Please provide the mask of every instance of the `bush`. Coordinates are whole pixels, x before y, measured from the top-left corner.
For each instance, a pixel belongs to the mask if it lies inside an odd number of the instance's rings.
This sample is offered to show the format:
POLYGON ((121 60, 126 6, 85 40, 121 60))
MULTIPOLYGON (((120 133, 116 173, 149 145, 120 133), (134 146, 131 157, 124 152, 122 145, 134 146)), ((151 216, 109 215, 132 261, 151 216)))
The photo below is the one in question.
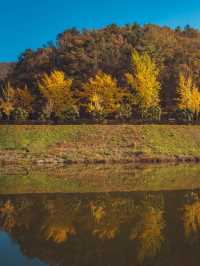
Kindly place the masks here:
POLYGON ((109 116, 102 112, 96 113, 98 112, 91 112, 89 116, 89 118, 93 121, 98 122, 96 123, 100 122, 100 123, 105 121, 108 117, 109 116))
POLYGON ((25 110, 19 107, 19 108, 14 109, 11 114, 10 118, 13 120, 18 121, 24 121, 28 119, 29 115, 29 113, 25 110))
POLYGON ((2 111, 0 111, 0 121, 3 121, 4 120, 4 116, 2 111))
POLYGON ((158 106, 154 107, 152 107, 147 110, 147 111, 143 113, 143 118, 144 120, 153 121, 160 121, 161 119, 161 112, 162 112, 160 107, 158 106))
POLYGON ((54 120, 63 121, 63 122, 72 121, 76 121, 79 117, 79 110, 77 106, 74 105, 72 106, 67 107, 64 111, 54 116, 54 120))
POLYGON ((180 122, 192 122, 194 119, 194 114, 189 110, 177 109, 175 113, 175 119, 180 122))
POLYGON ((131 118, 132 114, 132 106, 129 104, 122 104, 124 105, 120 105, 120 106, 115 117, 117 119, 123 120, 127 120, 131 118))
POLYGON ((106 109, 102 108, 104 107, 100 105, 98 106, 100 107, 92 109, 92 104, 90 107, 90 111, 86 110, 85 111, 85 112, 87 115, 89 119, 89 120, 99 123, 97 122, 102 122, 106 120, 106 119, 110 117, 109 116, 110 114, 104 110, 106 109))
POLYGON ((37 113, 36 117, 38 121, 45 122, 51 120, 49 116, 48 114, 47 116, 47 114, 43 112, 38 112, 40 113, 37 113))

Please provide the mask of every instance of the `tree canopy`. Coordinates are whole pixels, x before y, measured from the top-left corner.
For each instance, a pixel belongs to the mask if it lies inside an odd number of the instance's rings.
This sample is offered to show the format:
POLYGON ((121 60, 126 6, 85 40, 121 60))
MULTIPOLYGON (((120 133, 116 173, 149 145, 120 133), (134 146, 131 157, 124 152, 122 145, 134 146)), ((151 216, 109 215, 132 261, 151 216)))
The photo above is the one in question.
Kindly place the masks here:
POLYGON ((178 27, 174 29, 149 24, 142 26, 135 23, 120 27, 114 24, 98 30, 86 30, 80 31, 76 29, 69 29, 58 35, 55 42, 49 43, 43 47, 36 50, 28 49, 22 53, 16 63, 6 71, 7 75, 3 74, 0 83, 0 96, 2 96, 5 85, 8 81, 13 88, 23 88, 27 87, 29 92, 34 96, 36 109, 46 102, 41 99, 44 94, 37 82, 47 77, 56 71, 62 72, 66 80, 73 80, 71 86, 71 90, 74 95, 79 95, 88 82, 101 72, 111 76, 116 82, 117 86, 123 90, 127 90, 127 77, 126 73, 129 73, 129 82, 131 77, 130 74, 134 76, 134 91, 141 96, 141 91, 151 94, 150 92, 154 91, 154 97, 143 97, 143 104, 147 99, 146 108, 150 101, 165 110, 174 110, 177 106, 177 98, 180 94, 178 89, 180 73, 191 73, 195 87, 200 88, 200 31, 187 26, 183 28, 178 27), (145 86, 145 91, 140 89, 145 86), (139 61, 144 62, 141 66, 139 61))

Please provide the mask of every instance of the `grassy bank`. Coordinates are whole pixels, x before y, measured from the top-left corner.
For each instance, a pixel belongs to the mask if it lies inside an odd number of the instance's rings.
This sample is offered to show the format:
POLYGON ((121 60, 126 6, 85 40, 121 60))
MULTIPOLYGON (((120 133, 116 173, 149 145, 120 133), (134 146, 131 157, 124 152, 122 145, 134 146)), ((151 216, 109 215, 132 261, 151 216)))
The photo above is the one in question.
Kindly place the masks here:
POLYGON ((51 164, 62 163, 84 163, 143 162, 188 161, 200 161, 200 126, 164 125, 71 125, 59 125, 55 126, 51 125, 34 125, 0 125, 0 163, 12 163, 32 162, 40 164, 47 163, 51 164))

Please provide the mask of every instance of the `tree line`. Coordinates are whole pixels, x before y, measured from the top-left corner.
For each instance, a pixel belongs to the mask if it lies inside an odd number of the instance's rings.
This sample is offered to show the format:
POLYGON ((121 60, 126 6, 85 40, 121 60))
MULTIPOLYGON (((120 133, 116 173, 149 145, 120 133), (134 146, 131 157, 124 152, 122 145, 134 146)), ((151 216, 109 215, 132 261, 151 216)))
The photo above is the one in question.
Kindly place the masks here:
POLYGON ((152 121, 158 121, 163 118, 172 118, 190 121, 199 120, 200 104, 200 93, 198 88, 200 84, 200 31, 187 26, 183 29, 179 28, 173 30, 167 27, 161 27, 153 25, 146 25, 142 27, 137 24, 122 26, 111 25, 101 30, 81 31, 71 29, 59 34, 55 43, 51 43, 35 51, 29 49, 22 53, 17 62, 13 65, 8 74, 0 83, 0 120, 21 120, 60 121, 64 122, 80 119, 88 119, 100 121, 107 119, 126 120, 138 119, 152 121))

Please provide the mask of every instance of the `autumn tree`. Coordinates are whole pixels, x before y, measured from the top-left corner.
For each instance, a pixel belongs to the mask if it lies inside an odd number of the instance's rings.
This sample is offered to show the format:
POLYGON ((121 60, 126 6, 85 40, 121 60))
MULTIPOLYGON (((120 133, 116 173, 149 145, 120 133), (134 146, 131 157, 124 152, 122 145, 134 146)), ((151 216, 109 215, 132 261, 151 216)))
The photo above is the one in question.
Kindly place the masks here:
POLYGON ((16 88, 12 87, 10 83, 8 82, 5 86, 2 91, 2 98, 0 98, 0 108, 2 113, 8 118, 17 119, 22 119, 20 118, 26 119, 33 110, 32 111, 32 106, 34 99, 33 95, 31 94, 26 86, 23 88, 16 88))
POLYGON ((132 54, 132 59, 133 73, 129 73, 125 74, 127 82, 131 88, 134 103, 138 106, 142 117, 143 119, 147 113, 151 110, 160 107, 160 100, 159 96, 160 88, 160 84, 158 80, 159 71, 156 65, 147 53, 141 54, 141 55, 135 50, 132 54))
POLYGON ((30 92, 27 86, 23 87, 25 88, 17 88, 15 91, 15 106, 19 108, 19 107, 25 110, 30 113, 33 111, 32 105, 34 101, 34 97, 30 92))
POLYGON ((95 118, 104 118, 109 116, 111 117, 115 115, 118 111, 123 102, 123 98, 125 95, 122 91, 118 86, 116 80, 111 77, 112 76, 102 72, 98 72, 94 78, 92 78, 84 85, 83 90, 80 95, 84 103, 83 105, 86 107, 86 111, 95 118))
POLYGON ((8 119, 11 113, 14 109, 15 103, 15 91, 14 89, 9 82, 5 85, 5 86, 2 91, 2 97, 0 99, 0 109, 3 114, 4 114, 8 119))
POLYGON ((48 74, 44 74, 41 79, 38 83, 38 87, 40 92, 44 98, 46 102, 45 108, 43 109, 44 113, 46 113, 47 117, 49 117, 53 114, 58 117, 69 108, 73 107, 74 105, 74 101, 72 96, 72 92, 71 88, 72 84, 72 79, 69 79, 65 78, 65 74, 61 71, 55 70, 48 75, 48 74))
POLYGON ((188 111, 192 113, 195 119, 196 119, 199 117, 200 109, 200 93, 191 76, 192 75, 189 75, 187 76, 182 73, 180 73, 179 78, 179 84, 177 89, 179 97, 178 102, 178 108, 182 110, 188 111))

